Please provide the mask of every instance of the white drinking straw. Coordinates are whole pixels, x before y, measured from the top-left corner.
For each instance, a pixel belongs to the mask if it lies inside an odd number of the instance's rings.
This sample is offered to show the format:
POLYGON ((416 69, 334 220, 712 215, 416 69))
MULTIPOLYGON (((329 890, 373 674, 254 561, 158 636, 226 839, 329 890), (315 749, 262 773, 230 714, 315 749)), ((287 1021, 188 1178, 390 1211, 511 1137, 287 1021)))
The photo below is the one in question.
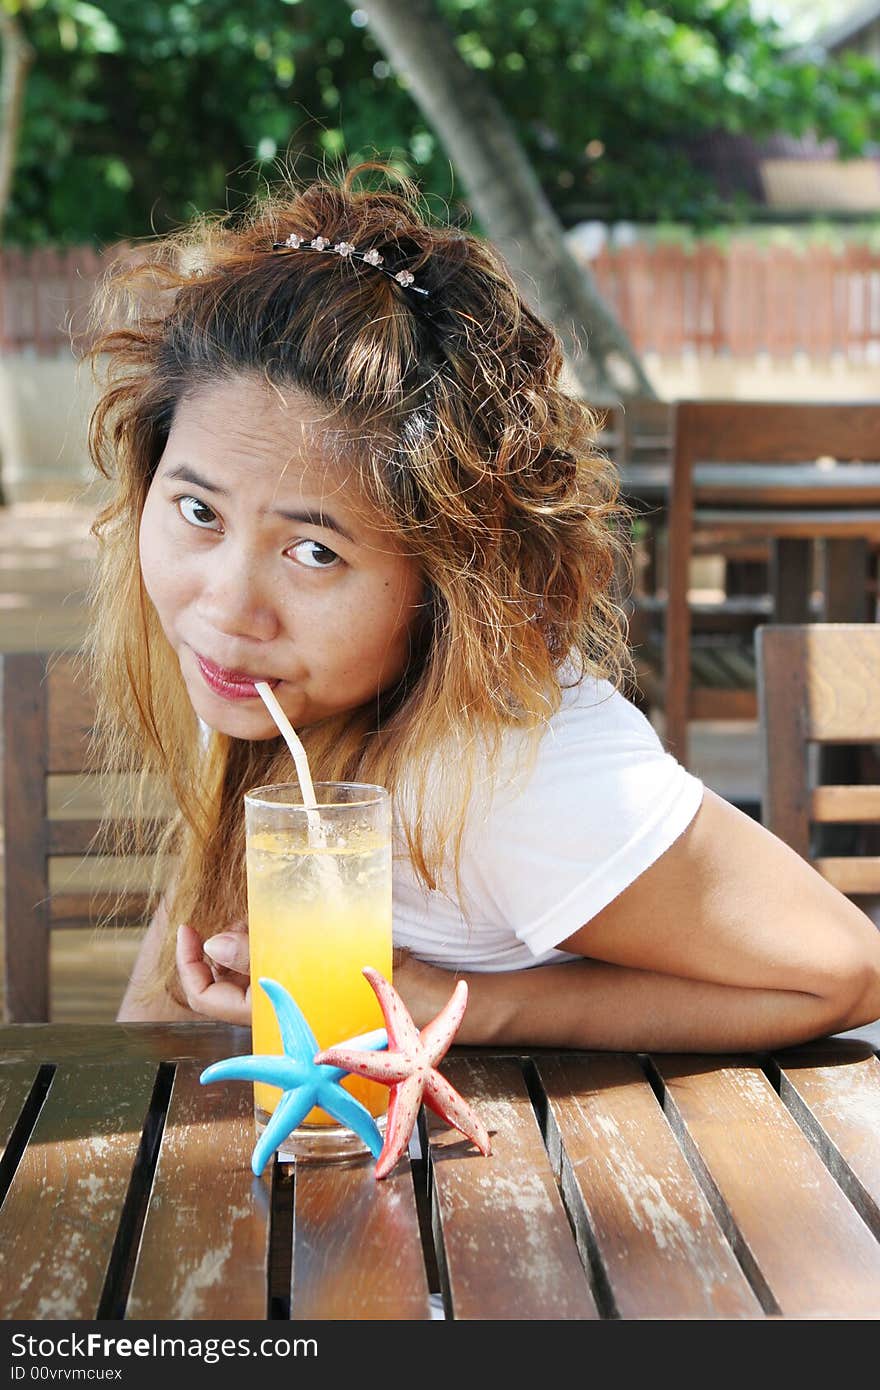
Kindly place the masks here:
POLYGON ((269 685, 263 681, 256 681, 255 687, 267 708, 284 739, 294 760, 306 811, 309 830, 309 840, 312 845, 322 845, 326 843, 317 807, 317 803, 305 749, 286 716, 269 685))

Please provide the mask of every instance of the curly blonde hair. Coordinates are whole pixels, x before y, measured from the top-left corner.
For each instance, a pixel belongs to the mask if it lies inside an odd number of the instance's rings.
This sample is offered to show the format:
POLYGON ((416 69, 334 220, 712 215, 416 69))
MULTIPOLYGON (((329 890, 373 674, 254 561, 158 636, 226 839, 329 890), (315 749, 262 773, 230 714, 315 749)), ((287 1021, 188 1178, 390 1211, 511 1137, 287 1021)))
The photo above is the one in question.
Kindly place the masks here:
MULTIPOLYGON (((117 325, 98 334, 92 353, 104 384, 89 430, 93 460, 112 485, 111 498, 94 525, 101 548, 89 652, 98 692, 102 757, 167 787, 176 810, 165 838, 169 924, 187 920, 205 938, 245 912, 242 795, 250 786, 291 779, 291 759, 282 741, 245 742, 214 733, 205 752, 176 660, 143 587, 137 556, 141 512, 180 400, 201 388, 243 375, 306 392, 368 446, 355 449, 362 492, 421 569, 429 601, 405 677, 379 701, 300 730, 315 780, 352 779, 408 788, 405 834, 415 870, 433 888, 450 854, 456 866, 478 757, 495 757, 503 731, 518 725, 537 740, 561 698, 561 668, 590 671, 621 687, 632 676, 618 582, 629 566, 629 514, 620 499, 615 468, 595 447, 596 416, 561 386, 562 352, 556 333, 525 304, 493 246, 450 225, 434 225, 412 184, 360 186, 366 165, 339 178, 279 187, 238 218, 204 217, 112 268, 96 306, 98 321, 117 325), (419 297, 366 263, 334 255, 271 250, 293 232, 377 249, 387 267, 405 267, 429 293, 419 297), (456 779, 429 776, 439 749, 455 750, 456 779)), ((176 977, 170 932, 157 985, 174 991, 176 977)))

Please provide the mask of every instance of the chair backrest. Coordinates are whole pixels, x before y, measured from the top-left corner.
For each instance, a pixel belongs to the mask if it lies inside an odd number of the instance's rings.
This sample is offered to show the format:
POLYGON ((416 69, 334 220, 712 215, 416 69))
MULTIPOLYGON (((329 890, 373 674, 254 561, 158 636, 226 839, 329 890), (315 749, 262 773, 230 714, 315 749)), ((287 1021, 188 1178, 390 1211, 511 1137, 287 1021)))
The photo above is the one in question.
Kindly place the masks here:
MULTIPOLYGON (((830 402, 718 400, 681 400, 674 408, 671 498, 671 527, 681 529, 693 508, 722 501, 736 508, 746 506, 739 493, 725 495, 724 464, 753 465, 765 470, 781 465, 814 464, 821 460, 832 460, 837 464, 877 464, 880 459, 880 399, 867 402, 830 402)), ((834 506, 839 500, 828 485, 835 474, 828 470, 822 491, 806 504, 811 507, 834 506)), ((875 508, 880 500, 880 485, 860 488, 860 506, 875 508)), ((764 505, 772 505, 772 496, 764 484, 764 505)), ((789 493, 783 505, 797 505, 789 493)), ((855 505, 850 497, 845 505, 855 505)), ((715 525, 720 519, 712 514, 715 525)))
MULTIPOLYGON (((667 742, 680 758, 686 761, 688 718, 743 718, 724 705, 722 691, 703 700, 698 713, 691 691, 690 657, 689 568, 697 534, 720 545, 743 541, 787 541, 775 578, 777 597, 784 592, 787 606, 795 589, 804 590, 802 575, 814 540, 858 539, 863 546, 880 543, 880 399, 867 402, 806 402, 690 400, 676 402, 669 523, 664 698, 667 742), (806 465, 798 475, 794 465, 806 465)), ((849 575, 846 607, 852 612, 858 587, 864 606, 866 574, 849 575)), ((801 601, 794 610, 777 607, 777 617, 801 620, 801 601)), ((839 589, 841 565, 836 565, 833 584, 839 589)))
POLYGON ((624 468, 633 464, 656 463, 671 465, 673 429, 673 405, 668 401, 646 397, 633 397, 620 404, 593 406, 598 419, 598 445, 618 466, 624 468))
POLYGON ((590 407, 596 419, 596 445, 600 452, 610 458, 619 466, 623 456, 623 440, 624 436, 622 407, 615 405, 594 405, 590 407))
POLYGON ((880 893, 880 856, 871 854, 842 857, 814 857, 811 851, 811 829, 818 825, 880 825, 880 785, 816 785, 815 768, 820 759, 811 755, 811 746, 870 744, 880 743, 880 624, 841 624, 767 625, 756 632, 757 671, 762 755, 762 819, 765 825, 811 863, 842 892, 850 896, 880 893))
MULTIPOLYGON (((113 926, 141 926, 146 918, 150 861, 113 858, 110 847, 96 841, 103 822, 103 793, 87 758, 95 708, 77 654, 4 653, 0 655, 2 681, 4 901, 4 979, 6 1016, 9 1021, 47 1021, 50 1017, 49 980, 50 932, 54 929, 95 926, 112 912, 113 926)), ((154 841, 161 817, 146 826, 154 841)))
POLYGON ((808 462, 825 457, 845 461, 876 461, 880 455, 880 399, 864 402, 842 402, 734 400, 681 400, 676 403, 674 428, 676 457, 690 463, 756 462, 761 463, 808 462))
POLYGON ((635 465, 647 463, 662 463, 671 464, 673 433, 674 407, 669 401, 645 397, 636 397, 628 400, 622 410, 622 462, 626 465, 635 465))

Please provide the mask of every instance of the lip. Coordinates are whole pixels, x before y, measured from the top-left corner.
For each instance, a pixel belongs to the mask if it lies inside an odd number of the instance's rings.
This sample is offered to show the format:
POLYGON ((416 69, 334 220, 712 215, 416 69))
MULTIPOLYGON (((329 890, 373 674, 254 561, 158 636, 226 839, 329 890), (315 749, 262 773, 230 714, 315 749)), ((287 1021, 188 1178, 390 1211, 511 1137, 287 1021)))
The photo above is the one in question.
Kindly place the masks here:
POLYGON ((216 694, 227 700, 238 700, 259 698, 259 693, 256 689, 256 681, 261 680, 272 688, 279 684, 278 679, 260 676, 219 666, 196 653, 196 660, 203 678, 210 689, 216 694))

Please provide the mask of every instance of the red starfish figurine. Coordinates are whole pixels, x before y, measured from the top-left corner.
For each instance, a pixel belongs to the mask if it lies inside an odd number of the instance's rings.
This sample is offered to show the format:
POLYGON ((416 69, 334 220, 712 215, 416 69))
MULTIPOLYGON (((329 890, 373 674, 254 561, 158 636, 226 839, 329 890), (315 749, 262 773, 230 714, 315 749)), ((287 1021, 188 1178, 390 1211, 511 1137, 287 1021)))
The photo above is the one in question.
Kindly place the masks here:
POLYGON ((487 1130, 470 1106, 435 1068, 449 1048, 461 1022, 467 1002, 468 983, 459 980, 450 999, 438 1015, 419 1032, 397 991, 378 971, 366 966, 362 972, 377 995, 385 1020, 388 1037, 388 1051, 368 1052, 337 1045, 318 1053, 314 1059, 315 1064, 336 1066, 390 1086, 390 1096, 384 1145, 376 1163, 375 1176, 379 1180, 390 1173, 406 1149, 422 1102, 446 1121, 470 1138, 485 1156, 492 1152, 487 1130))

